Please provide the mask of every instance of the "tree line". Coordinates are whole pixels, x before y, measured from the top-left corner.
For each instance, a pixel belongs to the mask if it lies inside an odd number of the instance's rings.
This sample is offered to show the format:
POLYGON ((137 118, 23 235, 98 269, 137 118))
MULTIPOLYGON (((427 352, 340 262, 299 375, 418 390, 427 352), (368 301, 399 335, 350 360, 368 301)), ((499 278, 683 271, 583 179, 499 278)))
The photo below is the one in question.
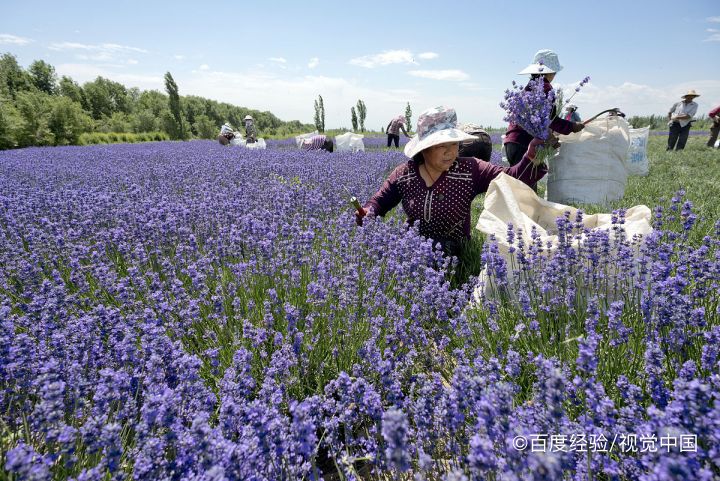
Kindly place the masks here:
POLYGON ((169 72, 165 74, 166 92, 128 88, 117 82, 101 77, 81 85, 68 76, 58 77, 53 66, 42 60, 36 60, 26 69, 19 65, 14 55, 5 52, 0 58, 0 149, 33 146, 60 145, 75 145, 81 142, 81 137, 101 133, 123 133, 128 134, 161 133, 157 138, 185 139, 196 138, 215 138, 222 123, 228 122, 239 128, 245 115, 253 115, 257 128, 266 135, 287 135, 308 130, 311 126, 297 121, 284 122, 271 113, 249 109, 192 95, 181 96, 177 85, 169 72))

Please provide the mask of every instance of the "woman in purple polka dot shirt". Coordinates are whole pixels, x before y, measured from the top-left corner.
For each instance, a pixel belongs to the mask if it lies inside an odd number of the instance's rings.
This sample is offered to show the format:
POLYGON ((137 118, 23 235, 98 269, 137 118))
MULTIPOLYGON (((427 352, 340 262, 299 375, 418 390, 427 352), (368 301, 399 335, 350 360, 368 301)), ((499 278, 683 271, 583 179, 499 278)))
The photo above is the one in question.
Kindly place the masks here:
MULTIPOLYGON (((410 224, 419 223, 420 234, 439 242, 448 254, 457 255, 462 241, 470 238, 471 204, 476 196, 487 191, 490 182, 502 172, 531 185, 543 177, 547 171, 545 165, 534 165, 535 149, 542 141, 534 139, 521 162, 509 168, 503 168, 473 157, 458 157, 459 143, 476 138, 457 128, 457 118, 454 108, 437 107, 423 112, 418 119, 417 133, 405 147, 404 151, 409 160, 395 169, 381 187, 364 206, 368 216, 383 216, 401 202, 410 224)), ((358 215, 358 223, 362 224, 362 218, 358 215)))

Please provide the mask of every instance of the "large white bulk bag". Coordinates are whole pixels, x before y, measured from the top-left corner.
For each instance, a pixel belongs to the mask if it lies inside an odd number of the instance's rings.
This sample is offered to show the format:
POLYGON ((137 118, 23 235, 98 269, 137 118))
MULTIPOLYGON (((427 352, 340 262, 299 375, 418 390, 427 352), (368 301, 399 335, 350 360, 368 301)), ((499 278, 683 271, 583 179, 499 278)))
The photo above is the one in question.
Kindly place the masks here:
MULTIPOLYGON (((539 236, 543 249, 542 255, 552 256, 558 248, 559 239, 557 233, 556 219, 566 212, 570 212, 570 219, 575 219, 577 215, 577 208, 542 199, 529 187, 521 181, 502 173, 490 183, 484 198, 484 206, 476 226, 488 239, 493 234, 498 245, 498 251, 505 261, 507 267, 510 296, 514 297, 514 286, 518 280, 513 278, 513 265, 517 267, 518 262, 513 259, 507 239, 508 223, 512 224, 516 235, 515 248, 520 243, 524 244, 526 253, 533 241, 531 235, 534 228, 539 236)), ((645 237, 653 231, 651 210, 646 205, 637 205, 626 210, 623 227, 626 241, 631 242, 637 236, 645 237)), ((612 222, 612 216, 609 212, 591 215, 582 215, 582 225, 591 230, 606 230, 612 239, 616 234, 612 222)), ((495 295, 493 284, 485 268, 481 273, 474 295, 475 302, 480 302, 483 297, 487 298, 495 295)), ((584 234, 572 240, 571 245, 576 250, 581 248, 588 238, 584 234)), ((610 296, 610 293, 595 293, 603 295, 610 296)))
POLYGON ((351 132, 346 133, 342 134, 335 137, 335 141, 336 147, 339 152, 346 151, 356 152, 357 151, 364 151, 365 147, 363 141, 364 135, 358 134, 351 132))
POLYGON ((307 139, 319 134, 317 130, 311 133, 301 134, 295 137, 296 143, 298 148, 300 148, 303 142, 303 140, 307 139))
POLYGON ((547 200, 566 204, 604 204, 622 198, 627 180, 627 155, 630 141, 629 136, 629 124, 620 116, 610 116, 590 121, 581 132, 558 136, 561 144, 557 153, 548 160, 549 169, 546 194, 547 200))
POLYGON ((648 174, 649 170, 649 163, 647 155, 647 148, 648 144, 650 127, 646 127, 637 129, 629 128, 630 143, 627 160, 628 173, 632 175, 639 175, 643 176, 648 174))
POLYGON ((252 150, 263 150, 267 148, 265 140, 263 138, 259 138, 253 143, 247 143, 246 140, 240 137, 236 137, 231 140, 230 144, 234 146, 240 146, 252 150))

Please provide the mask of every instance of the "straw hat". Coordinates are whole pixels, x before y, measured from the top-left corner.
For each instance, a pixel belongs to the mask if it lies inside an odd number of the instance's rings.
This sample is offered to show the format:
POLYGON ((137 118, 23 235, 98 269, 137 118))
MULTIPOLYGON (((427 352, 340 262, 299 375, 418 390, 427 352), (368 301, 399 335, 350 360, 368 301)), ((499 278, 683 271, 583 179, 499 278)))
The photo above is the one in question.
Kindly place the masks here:
POLYGON ((697 91, 691 89, 685 94, 680 97, 682 98, 691 97, 695 98, 701 96, 695 92, 697 91))
POLYGON ((243 120, 254 120, 252 116, 248 115, 246 115, 243 120))
POLYGON ((412 158, 418 153, 432 146, 452 142, 462 142, 468 140, 475 140, 477 137, 468 134, 457 128, 457 117, 455 109, 446 107, 441 106, 423 111, 418 118, 417 125, 417 134, 405 145, 404 152, 407 157, 412 158))

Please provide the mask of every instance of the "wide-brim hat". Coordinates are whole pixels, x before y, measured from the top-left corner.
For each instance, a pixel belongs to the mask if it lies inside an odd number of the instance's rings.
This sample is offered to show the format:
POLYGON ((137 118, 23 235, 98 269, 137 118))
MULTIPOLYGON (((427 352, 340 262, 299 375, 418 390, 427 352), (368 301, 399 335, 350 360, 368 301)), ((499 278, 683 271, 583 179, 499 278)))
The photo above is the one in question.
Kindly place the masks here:
POLYGON ((699 97, 700 95, 701 94, 697 94, 695 90, 689 90, 686 94, 682 95, 681 98, 692 97, 699 97))
POLYGON ((420 152, 430 147, 441 144, 453 142, 460 142, 477 139, 477 137, 466 133, 457 127, 457 117, 455 109, 446 107, 441 106, 423 111, 418 118, 417 125, 416 135, 405 145, 404 152, 407 157, 412 158, 420 152))
POLYGON ((254 120, 252 116, 248 115, 246 115, 243 120, 254 120))
POLYGON ((563 69, 559 62, 558 56, 553 50, 544 49, 537 51, 531 64, 517 74, 542 74, 557 73, 563 69))

